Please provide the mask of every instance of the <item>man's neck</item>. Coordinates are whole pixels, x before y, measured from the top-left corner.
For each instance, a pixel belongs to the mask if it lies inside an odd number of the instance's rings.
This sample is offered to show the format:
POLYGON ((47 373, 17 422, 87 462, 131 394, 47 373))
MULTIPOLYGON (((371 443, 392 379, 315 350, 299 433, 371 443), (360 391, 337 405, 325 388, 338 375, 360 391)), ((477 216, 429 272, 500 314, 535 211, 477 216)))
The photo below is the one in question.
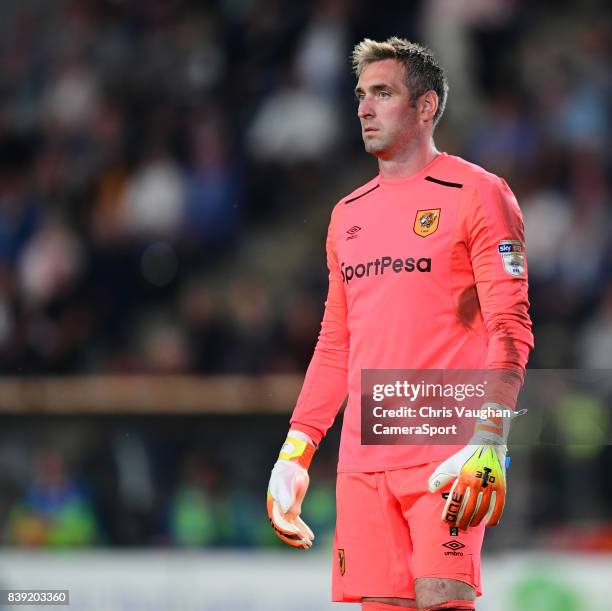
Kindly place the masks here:
POLYGON ((379 158, 378 161, 380 174, 383 178, 392 179, 399 179, 408 178, 417 173, 430 163, 440 154, 431 138, 427 141, 416 145, 398 155, 388 159, 379 158))

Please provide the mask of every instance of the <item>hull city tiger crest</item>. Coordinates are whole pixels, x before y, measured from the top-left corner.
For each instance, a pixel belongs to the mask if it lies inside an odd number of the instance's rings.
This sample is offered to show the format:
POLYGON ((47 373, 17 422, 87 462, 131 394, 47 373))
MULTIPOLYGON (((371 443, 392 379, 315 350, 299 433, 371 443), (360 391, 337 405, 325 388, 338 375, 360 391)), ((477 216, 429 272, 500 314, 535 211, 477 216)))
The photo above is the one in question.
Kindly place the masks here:
POLYGON ((416 216, 413 228, 416 234, 421 237, 426 237, 434 233, 438 228, 441 209, 436 209, 417 210, 416 216))

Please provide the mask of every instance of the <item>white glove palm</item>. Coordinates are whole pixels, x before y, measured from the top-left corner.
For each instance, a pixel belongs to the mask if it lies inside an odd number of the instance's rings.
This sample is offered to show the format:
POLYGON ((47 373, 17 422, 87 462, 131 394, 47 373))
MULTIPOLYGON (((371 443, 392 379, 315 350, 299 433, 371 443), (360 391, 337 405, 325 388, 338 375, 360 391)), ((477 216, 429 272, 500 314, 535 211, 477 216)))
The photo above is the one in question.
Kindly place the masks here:
POLYGON ((292 546, 307 549, 311 547, 314 536, 313 532, 300 517, 302 503, 309 484, 309 478, 307 470, 302 464, 308 464, 314 452, 314 445, 308 436, 301 432, 291 430, 289 434, 278 459, 273 468, 269 482, 267 506, 271 524, 277 535, 285 542, 292 546), (310 455, 305 460, 301 460, 305 454, 310 455))

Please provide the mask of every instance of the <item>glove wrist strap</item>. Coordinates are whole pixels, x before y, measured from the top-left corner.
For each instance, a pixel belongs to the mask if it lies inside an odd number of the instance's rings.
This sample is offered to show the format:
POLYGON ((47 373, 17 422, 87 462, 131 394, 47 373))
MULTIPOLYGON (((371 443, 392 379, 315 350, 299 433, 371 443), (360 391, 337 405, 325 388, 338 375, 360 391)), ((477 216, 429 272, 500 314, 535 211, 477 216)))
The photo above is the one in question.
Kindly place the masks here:
POLYGON ((474 431, 475 436, 479 435, 496 440, 492 443, 505 444, 509 434, 512 420, 517 417, 524 414, 527 410, 515 411, 510 409, 500 404, 488 402, 482 408, 488 410, 497 415, 492 415, 487 418, 481 418, 477 420, 474 431))
POLYGON ((286 439, 279 453, 279 460, 283 460, 295 463, 307 470, 311 464, 316 448, 307 435, 299 431, 290 430, 286 439))

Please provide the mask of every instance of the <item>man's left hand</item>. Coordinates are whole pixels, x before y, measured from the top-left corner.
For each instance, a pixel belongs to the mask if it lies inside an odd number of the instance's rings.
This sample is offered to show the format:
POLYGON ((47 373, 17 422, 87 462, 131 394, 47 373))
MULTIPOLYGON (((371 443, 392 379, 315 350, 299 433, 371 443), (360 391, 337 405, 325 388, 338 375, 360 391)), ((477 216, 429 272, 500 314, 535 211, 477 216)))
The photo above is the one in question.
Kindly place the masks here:
POLYGON ((504 508, 506 492, 505 464, 506 458, 506 446, 502 436, 482 435, 476 433, 467 445, 438 466, 429 478, 428 487, 430 492, 441 492, 453 481, 441 518, 451 525, 464 530, 471 526, 477 526, 484 519, 488 527, 496 525, 500 519, 504 508))

